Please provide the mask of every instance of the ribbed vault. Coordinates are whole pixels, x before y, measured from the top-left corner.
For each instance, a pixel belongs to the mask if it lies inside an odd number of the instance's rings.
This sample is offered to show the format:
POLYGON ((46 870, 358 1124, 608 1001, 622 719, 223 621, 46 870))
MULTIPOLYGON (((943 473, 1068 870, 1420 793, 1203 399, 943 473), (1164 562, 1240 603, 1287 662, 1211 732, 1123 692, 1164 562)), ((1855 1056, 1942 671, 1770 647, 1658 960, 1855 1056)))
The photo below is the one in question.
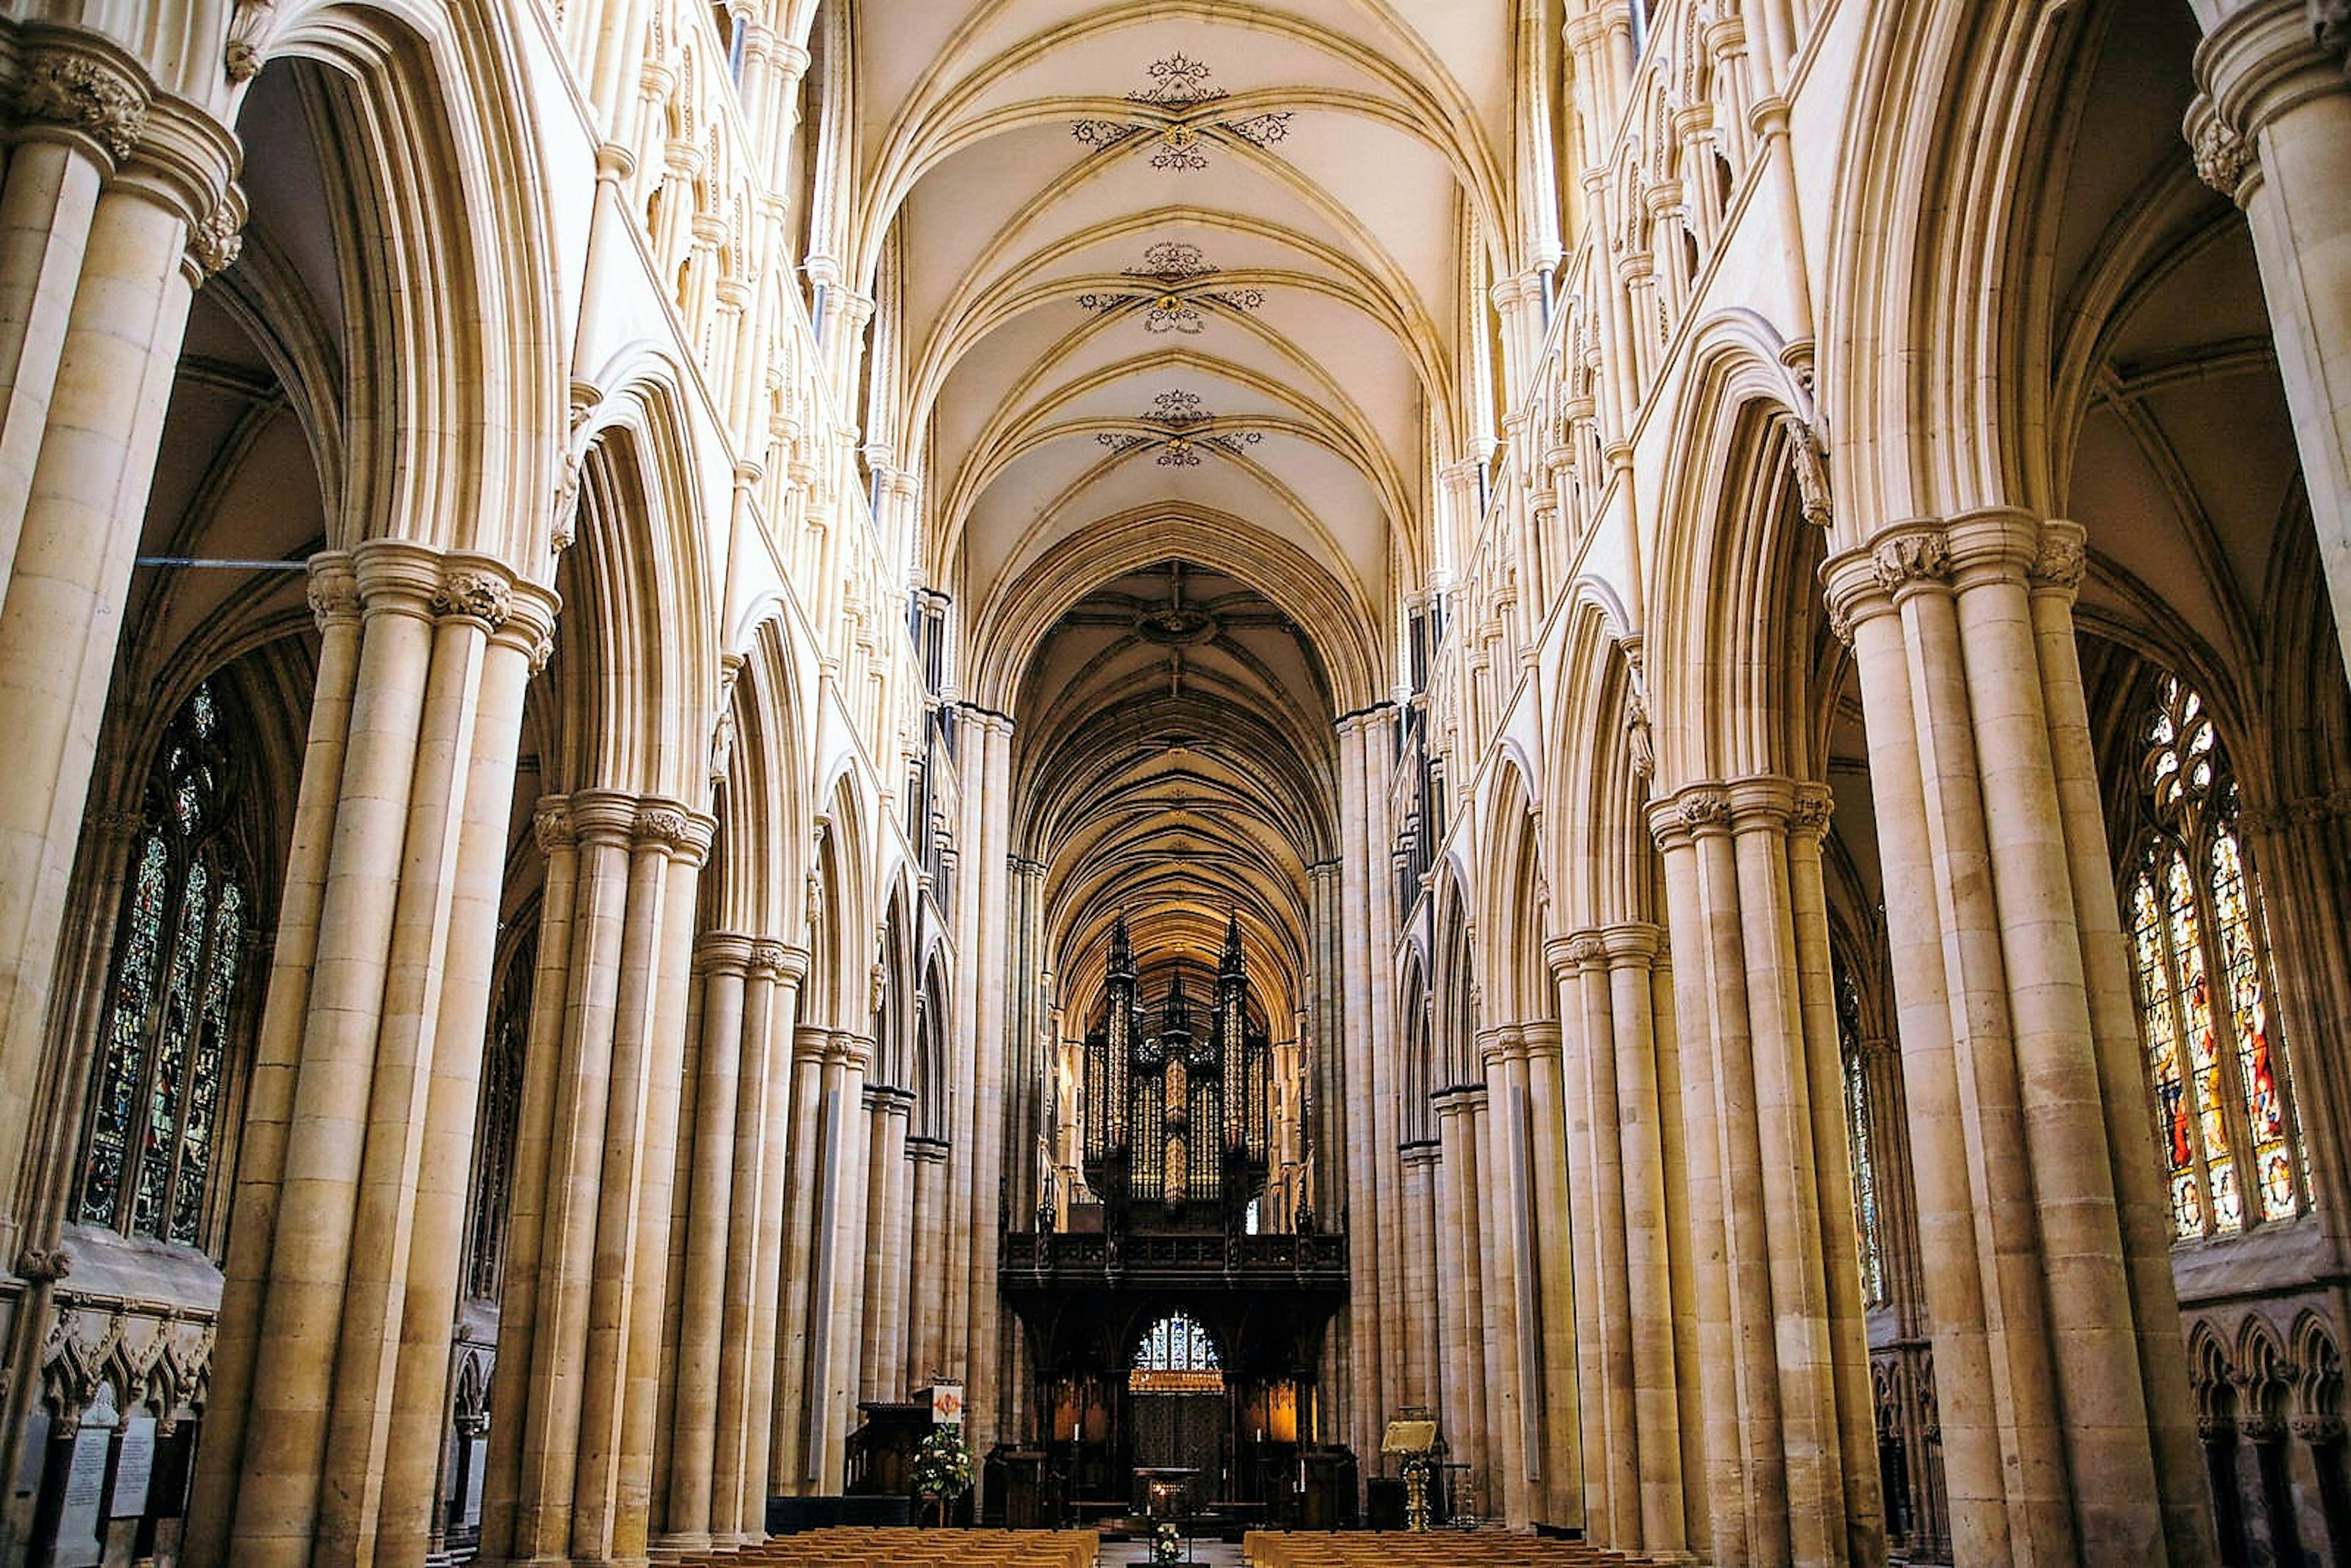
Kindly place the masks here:
POLYGON ((1322 661, 1305 632, 1264 594, 1230 576, 1174 559, 1114 578, 1082 596, 1054 625, 1029 663, 1016 718, 1017 852, 1046 867, 1041 936, 1072 1031, 1099 1007, 1113 916, 1125 915, 1143 968, 1143 992, 1155 998, 1179 967, 1199 980, 1213 972, 1228 918, 1238 915, 1255 991, 1275 1039, 1289 1039, 1305 994, 1310 908, 1307 867, 1332 853, 1335 799, 1330 694, 1322 661))

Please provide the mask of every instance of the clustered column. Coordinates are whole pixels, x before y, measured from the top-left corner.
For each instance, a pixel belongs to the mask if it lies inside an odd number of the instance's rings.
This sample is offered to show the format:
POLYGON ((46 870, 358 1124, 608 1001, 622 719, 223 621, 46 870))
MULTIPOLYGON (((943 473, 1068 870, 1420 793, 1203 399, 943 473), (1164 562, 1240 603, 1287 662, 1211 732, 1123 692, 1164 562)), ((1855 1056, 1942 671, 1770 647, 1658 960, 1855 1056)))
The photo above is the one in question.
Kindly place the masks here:
POLYGON ((228 178, 239 157, 230 131, 181 99, 157 94, 139 62, 97 35, 26 23, 20 37, 10 109, 6 178, 0 189, 0 729, 12 743, 10 788, 0 795, 0 1162, 7 1194, 0 1207, 0 1261, 17 1257, 28 1181, 38 1172, 35 1108, 49 1004, 75 853, 168 398, 194 287, 235 256, 244 201, 228 178))
POLYGON ((189 1552, 192 1562, 287 1563, 340 1560, 423 1552, 441 1426, 522 693, 548 646, 555 601, 487 558, 446 555, 401 540, 375 540, 313 561, 312 601, 322 625, 322 655, 276 958, 252 1081, 189 1552))
MULTIPOLYGON (((672 800, 597 787, 542 800, 538 822, 549 861, 501 1318, 501 1362, 514 1375, 497 1379, 486 1492, 484 1554, 528 1559, 642 1557, 647 1547, 678 1115, 684 1071, 695 886, 713 826, 708 819, 672 800)), ((739 1031, 740 1010, 724 1009, 739 1031)))
POLYGON ((1991 509, 1940 523, 1901 524, 1824 567, 1835 620, 1854 646, 1864 698, 1917 1188, 1921 1270, 1931 1320, 1953 1552, 1961 1561, 2207 1561, 2211 1552, 2169 1269, 2169 1228, 2146 1115, 2143 1071, 2069 606, 2084 564, 2078 528, 1991 509))
POLYGON ((1679 1043, 1685 1162, 1698 1310, 1708 1525, 1715 1557, 1723 1563, 1869 1563, 1883 1555, 1883 1536, 1842 1105, 1842 1073, 1828 967, 1817 847, 1829 803, 1821 787, 1761 776, 1682 789, 1653 805, 1650 822, 1664 855, 1678 1017, 1703 1024, 1679 1043))
POLYGON ((1578 932, 1546 947, 1562 1001, 1568 1073, 1563 1085, 1566 1156, 1583 1175, 1573 1213, 1576 1283, 1572 1310, 1581 1313, 1585 1506, 1589 1532, 1619 1549, 1656 1555, 1679 1555, 1690 1539, 1682 1455, 1697 1427, 1686 1425, 1676 1330, 1687 1310, 1676 1292, 1675 1237, 1667 1208, 1670 1162, 1660 1083, 1671 1082, 1660 1055, 1670 1031, 1658 1029, 1657 993, 1671 982, 1658 964, 1662 933, 1646 923, 1625 923, 1578 932))

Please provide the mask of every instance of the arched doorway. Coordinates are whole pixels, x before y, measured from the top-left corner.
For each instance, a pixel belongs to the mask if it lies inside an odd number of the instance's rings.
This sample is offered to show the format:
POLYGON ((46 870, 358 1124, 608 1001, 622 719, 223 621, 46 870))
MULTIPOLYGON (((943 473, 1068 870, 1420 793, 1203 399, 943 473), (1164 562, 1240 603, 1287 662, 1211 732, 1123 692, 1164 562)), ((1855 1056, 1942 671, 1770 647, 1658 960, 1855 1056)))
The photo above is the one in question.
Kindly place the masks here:
POLYGON ((1202 1487, 1218 1485, 1229 1472, 1228 1400, 1222 1357, 1209 1331, 1186 1312, 1177 1309, 1155 1321, 1137 1343, 1128 1377, 1134 1462, 1139 1483, 1139 1502, 1154 1516, 1166 1515, 1181 1497, 1200 1498, 1202 1487))

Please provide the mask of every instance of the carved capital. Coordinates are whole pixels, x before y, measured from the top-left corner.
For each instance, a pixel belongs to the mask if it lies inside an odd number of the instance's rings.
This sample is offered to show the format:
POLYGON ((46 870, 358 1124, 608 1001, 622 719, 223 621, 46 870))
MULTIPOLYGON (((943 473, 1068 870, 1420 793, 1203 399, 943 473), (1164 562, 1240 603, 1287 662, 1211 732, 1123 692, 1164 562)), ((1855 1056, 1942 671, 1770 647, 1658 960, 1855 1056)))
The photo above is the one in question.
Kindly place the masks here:
POLYGON ((241 256, 246 204, 242 187, 232 183, 221 199, 212 204, 191 225, 186 248, 201 277, 207 279, 225 269, 241 256))
POLYGON ((1824 833, 1834 810, 1834 801, 1832 790, 1823 784, 1800 783, 1796 786, 1789 815, 1789 831, 1818 836, 1824 833))
POLYGON ((339 552, 327 552, 311 558, 307 594, 311 612, 321 632, 336 619, 356 619, 360 608, 359 580, 347 557, 339 552))
POLYGON ((148 89, 127 64, 78 45, 59 40, 39 46, 26 63, 18 91, 18 114, 26 126, 67 132, 104 152, 117 166, 129 158, 144 131, 149 100, 148 89))
POLYGON ((548 797, 539 801, 534 810, 533 828, 536 841, 543 854, 575 842, 575 829, 568 800, 561 797, 548 797))
POLYGON ((750 964, 755 970, 773 974, 779 972, 784 967, 786 956, 785 945, 776 940, 761 940, 754 943, 750 964))
POLYGON ((665 805, 650 805, 639 810, 634 821, 634 831, 639 843, 657 843, 674 849, 685 847, 688 841, 688 819, 683 808, 665 805))
POLYGON ((2029 581, 2037 589, 2048 589, 2072 594, 2077 592, 2086 571, 2086 549, 2084 532, 2078 525, 2064 520, 2051 520, 2043 526, 2038 550, 2029 574, 2029 581))
POLYGON ((1948 580, 1952 570, 1948 542, 1939 528, 1899 533, 1880 541, 1871 550, 1872 573, 1880 591, 1893 596, 1914 585, 1948 580))
POLYGON ((462 565, 446 570, 430 605, 435 617, 462 617, 482 622, 492 631, 504 623, 512 607, 512 585, 502 573, 462 565))
POLYGON ((2192 105, 2183 130, 2190 147, 2194 166, 2200 181, 2232 202, 2238 202, 2248 173, 2257 166, 2257 150, 2254 141, 2221 118, 2210 98, 2199 97, 2192 105))
POLYGON ((1728 823, 1732 814, 1731 802, 1728 792, 1719 788, 1708 786, 1684 790, 1673 803, 1674 812, 1680 825, 1687 831, 1694 831, 1728 823))
POLYGON ((2325 1415, 2303 1415, 2292 1418, 2291 1428, 2294 1436, 2314 1447, 2339 1446, 2345 1441, 2346 1425, 2342 1418, 2325 1415))

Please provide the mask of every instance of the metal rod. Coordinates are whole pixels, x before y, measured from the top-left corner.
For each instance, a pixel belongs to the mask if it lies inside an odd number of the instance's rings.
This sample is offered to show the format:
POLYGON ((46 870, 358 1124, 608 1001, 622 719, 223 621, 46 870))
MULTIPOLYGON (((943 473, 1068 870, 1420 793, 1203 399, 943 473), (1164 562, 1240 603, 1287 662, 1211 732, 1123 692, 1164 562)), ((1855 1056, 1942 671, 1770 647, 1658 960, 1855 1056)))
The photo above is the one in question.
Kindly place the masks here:
POLYGON ((217 569, 262 570, 308 571, 309 563, 302 559, 198 558, 183 556, 140 556, 134 559, 134 568, 163 568, 217 569))

